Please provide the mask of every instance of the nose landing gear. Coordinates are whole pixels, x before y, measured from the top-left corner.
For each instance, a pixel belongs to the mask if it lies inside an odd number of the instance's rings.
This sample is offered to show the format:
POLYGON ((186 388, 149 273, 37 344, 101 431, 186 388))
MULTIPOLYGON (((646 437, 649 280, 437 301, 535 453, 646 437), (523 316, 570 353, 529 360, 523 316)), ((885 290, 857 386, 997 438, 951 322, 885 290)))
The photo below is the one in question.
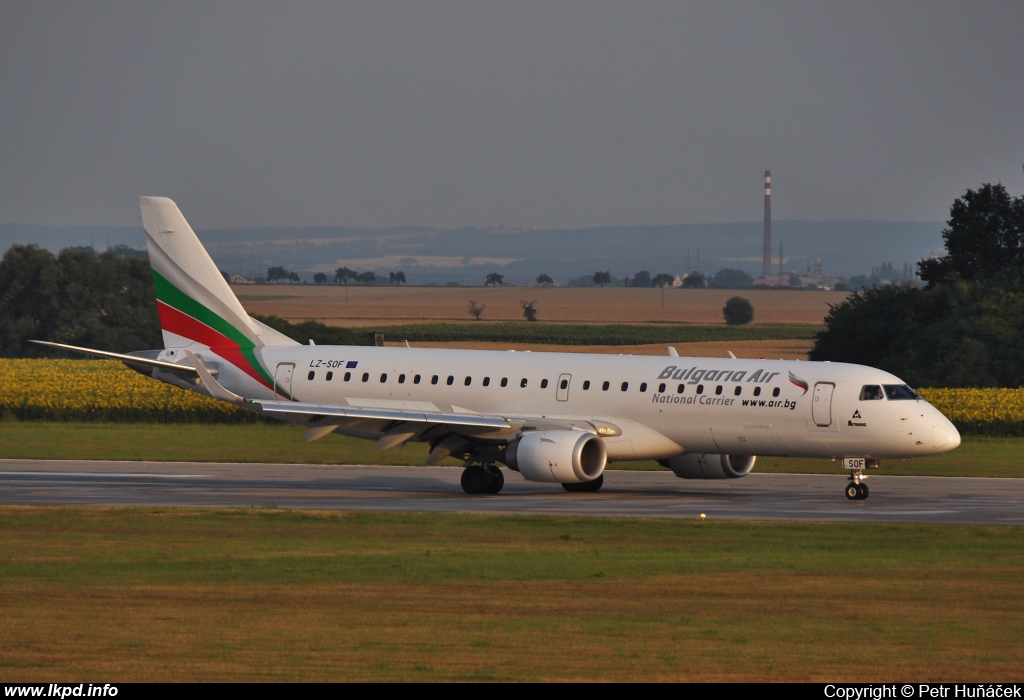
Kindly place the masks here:
POLYGON ((868 498, 869 490, 866 484, 860 481, 855 481, 853 476, 850 481, 845 490, 846 497, 851 500, 862 500, 868 498))

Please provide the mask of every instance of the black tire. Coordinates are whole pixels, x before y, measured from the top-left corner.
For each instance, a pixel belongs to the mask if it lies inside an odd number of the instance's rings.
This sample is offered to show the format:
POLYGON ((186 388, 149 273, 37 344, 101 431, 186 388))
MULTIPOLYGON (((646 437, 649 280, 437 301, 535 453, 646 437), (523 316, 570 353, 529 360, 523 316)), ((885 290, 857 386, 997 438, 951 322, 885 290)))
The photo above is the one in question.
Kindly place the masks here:
POLYGON ((850 482, 845 489, 846 497, 850 500, 856 500, 860 498, 860 490, 859 485, 853 482, 850 482))
POLYGON ((504 477, 502 472, 498 467, 493 466, 484 469, 487 477, 487 486, 485 492, 491 494, 496 494, 500 492, 504 485, 504 477))
POLYGON ((489 481, 487 472, 481 466, 475 465, 464 469, 461 478, 461 485, 464 491, 468 494, 477 494, 484 493, 489 481))
POLYGON ((603 484, 603 474, 591 481, 579 483, 563 483, 562 486, 565 491, 572 493, 591 493, 599 491, 603 484))
POLYGON ((868 498, 869 492, 868 485, 863 482, 859 484, 859 490, 858 499, 863 500, 868 498))

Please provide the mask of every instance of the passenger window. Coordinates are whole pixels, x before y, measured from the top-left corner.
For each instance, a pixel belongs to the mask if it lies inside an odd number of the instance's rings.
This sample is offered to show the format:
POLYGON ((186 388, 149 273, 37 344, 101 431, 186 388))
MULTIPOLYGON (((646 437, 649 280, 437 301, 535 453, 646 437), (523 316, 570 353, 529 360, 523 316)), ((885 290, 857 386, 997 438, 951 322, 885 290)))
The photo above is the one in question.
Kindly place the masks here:
POLYGON ((346 382, 350 381, 351 377, 351 373, 350 372, 346 372, 343 378, 345 382, 346 382))
POLYGON ((607 391, 609 389, 610 385, 609 381, 604 381, 602 385, 602 389, 603 391, 607 391))
POLYGON ((660 393, 664 393, 666 389, 666 385, 662 382, 659 386, 658 392, 660 393))
POLYGON ((482 384, 485 387, 489 386, 490 381, 489 377, 484 377, 482 384))
POLYGON ((780 388, 777 387, 773 389, 772 396, 777 398, 780 394, 780 388))
POLYGON ((438 383, 439 379, 438 375, 433 375, 431 379, 431 383, 432 385, 436 385, 438 383))
POLYGON ((387 379, 387 373, 382 373, 380 376, 380 381, 381 383, 385 383, 387 379))
POLYGON ((567 389, 568 385, 568 380, 564 379, 562 379, 560 383, 560 389, 564 390, 567 389))
POLYGON ((621 391, 625 392, 628 388, 628 382, 622 382, 621 387, 621 391))
POLYGON ((685 384, 681 383, 680 383, 677 388, 677 393, 681 394, 684 393, 685 388, 685 384))
POLYGON ((520 383, 521 388, 523 388, 527 387, 528 380, 526 379, 528 378, 523 378, 521 381, 521 385, 520 383))
POLYGON ((464 381, 464 385, 466 386, 470 386, 472 380, 470 376, 466 376, 464 381))
POLYGON ((647 389, 647 383, 645 382, 640 384, 640 389, 639 387, 641 393, 645 393, 647 389))
POLYGON ((737 385, 734 390, 734 395, 737 396, 741 395, 742 390, 741 386, 737 385))
POLYGON ((367 382, 369 378, 369 374, 368 373, 364 373, 362 376, 362 382, 367 382))
POLYGON ((508 381, 508 379, 506 378, 502 378, 500 384, 501 387, 507 387, 508 381))
POLYGON ((753 394, 755 397, 760 395, 761 391, 761 387, 755 387, 753 390, 753 394))
POLYGON ((413 379, 413 383, 415 384, 419 384, 421 380, 421 375, 417 374, 416 374, 413 379))
POLYGON ((406 376, 405 374, 400 374, 398 380, 399 383, 401 384, 405 382, 406 376))
POLYGON ((333 372, 329 370, 326 374, 326 381, 331 381, 333 378, 333 372))
POLYGON ((309 373, 308 371, 308 380, 313 380, 315 376, 315 372, 314 371, 310 371, 309 373))
POLYGON ((589 380, 585 380, 582 386, 583 390, 589 390, 590 386, 590 382, 589 380))
POLYGON ((454 376, 450 375, 449 376, 446 382, 449 386, 453 385, 454 381, 454 376))
POLYGON ((547 388, 548 384, 548 380, 547 379, 543 379, 541 382, 541 385, 540 385, 542 389, 547 388))
POLYGON ((704 388, 702 384, 698 384, 696 389, 696 393, 698 394, 702 394, 704 388))
POLYGON ((723 389, 722 385, 717 385, 715 390, 715 394, 717 395, 721 395, 723 391, 723 389))

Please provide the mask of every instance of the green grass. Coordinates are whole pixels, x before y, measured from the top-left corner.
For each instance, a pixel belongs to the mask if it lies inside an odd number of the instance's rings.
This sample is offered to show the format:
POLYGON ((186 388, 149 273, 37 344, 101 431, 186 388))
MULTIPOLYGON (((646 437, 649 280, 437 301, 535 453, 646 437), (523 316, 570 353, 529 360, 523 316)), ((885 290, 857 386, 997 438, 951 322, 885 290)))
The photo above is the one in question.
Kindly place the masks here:
MULTIPOLYGON (((281 424, 231 424, 215 425, 193 424, 0 422, 0 458, 248 462, 333 464, 371 464, 422 465, 426 457, 426 445, 410 444, 401 453, 376 451, 374 442, 332 435, 311 443, 302 442, 303 429, 281 424)), ((885 461, 876 473, 890 475, 1024 477, 1021 455, 1024 451, 1024 438, 965 437, 962 445, 955 451, 933 457, 908 460, 885 461)), ((825 460, 764 457, 758 459, 755 471, 765 473, 843 473, 842 465, 825 460)), ((628 462, 611 464, 612 469, 661 470, 655 462, 628 462)), ((449 459, 441 464, 458 465, 462 462, 449 459)))
POLYGON ((106 681, 543 680, 647 680, 876 682, 896 678, 971 681, 1019 678, 1024 666, 1024 601, 1018 591, 1024 571, 1024 538, 1019 527, 859 524, 854 538, 845 523, 788 523, 286 511, 273 509, 110 509, 90 507, 1 507, 0 523, 0 673, 7 682, 101 679, 106 681))

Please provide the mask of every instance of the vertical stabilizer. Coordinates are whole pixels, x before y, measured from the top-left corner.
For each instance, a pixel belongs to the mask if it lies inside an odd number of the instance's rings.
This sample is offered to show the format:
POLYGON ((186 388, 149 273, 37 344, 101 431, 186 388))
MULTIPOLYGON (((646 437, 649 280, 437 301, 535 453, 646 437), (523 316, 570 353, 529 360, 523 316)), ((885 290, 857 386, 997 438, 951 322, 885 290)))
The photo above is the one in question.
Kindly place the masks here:
POLYGON ((154 197, 140 197, 140 205, 156 292, 157 302, 165 348, 188 348, 196 352, 208 348, 265 386, 273 386, 273 381, 258 359, 256 349, 264 345, 298 344, 250 318, 174 202, 168 198, 154 197))

